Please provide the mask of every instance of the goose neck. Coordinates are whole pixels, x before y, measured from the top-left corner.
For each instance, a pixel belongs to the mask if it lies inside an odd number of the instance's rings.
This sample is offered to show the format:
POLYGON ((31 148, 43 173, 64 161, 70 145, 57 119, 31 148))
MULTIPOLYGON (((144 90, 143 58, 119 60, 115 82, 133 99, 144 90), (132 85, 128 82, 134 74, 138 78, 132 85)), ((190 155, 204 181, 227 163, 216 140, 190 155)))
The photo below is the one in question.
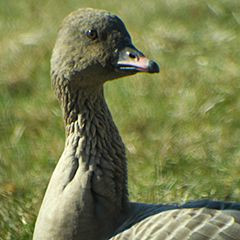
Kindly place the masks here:
POLYGON ((115 213, 125 209, 128 203, 127 180, 127 173, 125 148, 117 128, 114 123, 110 112, 104 99, 103 88, 94 91, 87 95, 83 92, 79 92, 74 98, 74 103, 77 103, 71 106, 71 110, 68 114, 69 117, 66 121, 66 149, 70 143, 75 145, 75 158, 79 160, 79 165, 83 165, 85 170, 91 172, 91 187, 95 200, 99 203, 103 205, 107 204, 108 211, 115 213))

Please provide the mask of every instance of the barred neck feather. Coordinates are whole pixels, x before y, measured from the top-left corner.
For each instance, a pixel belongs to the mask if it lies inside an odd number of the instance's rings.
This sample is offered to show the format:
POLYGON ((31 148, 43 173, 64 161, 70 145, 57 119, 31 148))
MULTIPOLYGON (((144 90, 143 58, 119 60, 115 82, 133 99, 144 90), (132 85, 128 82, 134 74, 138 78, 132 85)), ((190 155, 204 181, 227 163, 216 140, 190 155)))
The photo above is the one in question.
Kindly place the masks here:
POLYGON ((100 204, 107 204, 107 211, 111 211, 117 213, 125 208, 128 200, 127 185, 127 178, 126 157, 125 148, 120 136, 117 128, 114 123, 104 98, 103 89, 102 87, 94 90, 87 94, 78 90, 77 95, 71 98, 75 101, 71 104, 67 104, 67 106, 71 106, 71 110, 64 115, 69 117, 66 120, 66 148, 74 143, 75 149, 74 156, 78 163, 78 167, 82 167, 91 174, 91 189, 95 199, 100 204))

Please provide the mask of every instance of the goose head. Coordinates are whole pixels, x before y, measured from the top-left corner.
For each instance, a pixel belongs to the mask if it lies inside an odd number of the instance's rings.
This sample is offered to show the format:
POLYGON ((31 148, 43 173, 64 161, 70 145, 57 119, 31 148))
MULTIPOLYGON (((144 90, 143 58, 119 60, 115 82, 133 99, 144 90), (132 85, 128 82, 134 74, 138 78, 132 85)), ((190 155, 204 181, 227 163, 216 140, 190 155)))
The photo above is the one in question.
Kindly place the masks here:
POLYGON ((52 84, 56 92, 61 95, 61 86, 68 86, 68 91, 72 89, 82 89, 85 91, 99 87, 105 82, 134 74, 138 72, 159 73, 159 66, 154 62, 148 59, 139 51, 133 45, 130 36, 121 20, 116 16, 104 11, 92 9, 79 9, 69 15, 64 19, 60 28, 55 46, 53 52, 51 60, 51 68, 52 84))

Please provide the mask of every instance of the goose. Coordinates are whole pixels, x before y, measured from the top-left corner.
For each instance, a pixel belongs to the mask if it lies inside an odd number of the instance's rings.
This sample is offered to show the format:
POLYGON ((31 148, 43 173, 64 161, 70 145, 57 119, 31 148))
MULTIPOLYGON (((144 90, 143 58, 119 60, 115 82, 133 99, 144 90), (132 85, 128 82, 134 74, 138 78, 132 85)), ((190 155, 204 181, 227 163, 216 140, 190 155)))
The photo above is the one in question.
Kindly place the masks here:
POLYGON ((147 204, 130 202, 127 187, 127 161, 125 148, 107 105, 104 96, 103 86, 105 82, 135 74, 139 72, 152 73, 159 73, 159 68, 157 64, 147 58, 135 48, 123 23, 118 17, 106 11, 86 8, 74 11, 64 19, 60 28, 51 59, 51 76, 52 86, 61 105, 65 127, 66 140, 64 150, 49 182, 36 222, 33 236, 33 240, 97 240, 110 239, 114 240, 127 239, 173 239, 177 240, 190 239, 236 239, 240 240, 240 204, 216 201, 199 201, 182 204, 147 204))

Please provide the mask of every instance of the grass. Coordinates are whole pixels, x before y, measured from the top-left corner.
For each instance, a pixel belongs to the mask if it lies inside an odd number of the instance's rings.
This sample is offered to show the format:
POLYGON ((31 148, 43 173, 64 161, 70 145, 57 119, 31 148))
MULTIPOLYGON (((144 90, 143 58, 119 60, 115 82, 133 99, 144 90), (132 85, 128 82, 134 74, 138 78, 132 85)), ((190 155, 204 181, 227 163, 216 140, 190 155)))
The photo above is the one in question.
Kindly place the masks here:
POLYGON ((0 239, 31 239, 35 221, 48 181, 64 147, 64 133, 61 110, 51 88, 49 73, 49 61, 59 25, 67 14, 80 7, 102 8, 117 14, 124 22, 132 37, 135 46, 160 65, 161 71, 159 75, 139 74, 135 76, 106 84, 105 89, 106 98, 127 149, 129 174, 129 190, 131 200, 150 203, 183 202, 199 199, 211 199, 227 201, 240 202, 240 83, 240 53, 239 49, 240 29, 240 2, 232 0, 194 1, 190 0, 178 1, 151 0, 147 1, 97 1, 91 0, 83 2, 72 0, 63 1, 49 0, 25 0, 19 1, 9 0, 0 2, 0 141, 0 239))

